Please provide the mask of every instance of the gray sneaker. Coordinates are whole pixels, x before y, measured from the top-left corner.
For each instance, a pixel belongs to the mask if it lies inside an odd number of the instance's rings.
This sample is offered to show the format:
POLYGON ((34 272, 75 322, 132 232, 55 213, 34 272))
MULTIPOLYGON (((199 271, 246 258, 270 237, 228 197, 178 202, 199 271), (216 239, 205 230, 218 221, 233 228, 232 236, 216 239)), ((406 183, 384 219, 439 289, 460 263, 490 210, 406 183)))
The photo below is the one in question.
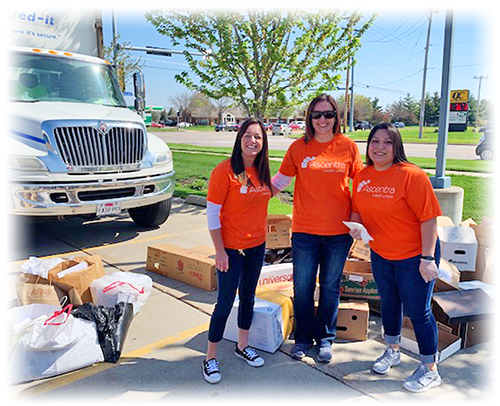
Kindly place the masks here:
POLYGON ((331 360, 333 355, 332 348, 330 343, 321 343, 318 349, 318 353, 315 359, 319 362, 325 363, 329 363, 331 360))
POLYGON ((294 344, 291 350, 291 356, 295 358, 300 360, 306 356, 306 353, 310 346, 307 344, 299 343, 295 343, 297 344, 294 344))
POLYGON ((400 352, 395 350, 391 347, 387 347, 383 355, 378 358, 373 365, 372 370, 379 374, 385 374, 389 371, 392 366, 396 366, 400 364, 400 352))
POLYGON ((437 386, 441 385, 441 378, 437 370, 433 371, 429 370, 424 364, 421 364, 410 377, 409 377, 404 381, 403 386, 406 389, 412 392, 422 392, 437 386))

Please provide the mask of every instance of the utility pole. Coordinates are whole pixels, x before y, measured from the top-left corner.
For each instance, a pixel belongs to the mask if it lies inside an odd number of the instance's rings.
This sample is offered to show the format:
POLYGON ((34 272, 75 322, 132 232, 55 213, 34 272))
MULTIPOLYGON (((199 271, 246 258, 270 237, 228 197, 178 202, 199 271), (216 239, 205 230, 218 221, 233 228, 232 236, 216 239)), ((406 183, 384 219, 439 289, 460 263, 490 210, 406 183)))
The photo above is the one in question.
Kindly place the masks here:
POLYGON ((116 32, 116 20, 114 8, 112 10, 112 26, 113 46, 113 65, 116 70, 117 65, 118 53, 118 48, 116 32))
POLYGON ((475 120, 474 127, 478 126, 477 125, 477 121, 479 112, 480 99, 481 85, 483 79, 487 79, 489 77, 485 76, 482 76, 474 76, 474 79, 478 79, 479 80, 478 97, 476 109, 475 120))
POLYGON ((432 16, 435 11, 431 10, 429 12, 429 20, 426 45, 425 52, 424 66, 423 75, 422 94, 420 110, 419 129, 419 139, 423 138, 423 129, 425 113, 425 99, 426 79, 427 69, 428 57, 430 37, 432 20, 432 16))
POLYGON ((347 61, 346 76, 346 83, 345 96, 344 107, 343 128, 343 132, 345 133, 347 129, 347 110, 349 106, 348 100, 349 96, 349 72, 351 57, 349 57, 347 61))
POLYGON ((355 63, 351 62, 351 89, 350 87, 351 93, 350 113, 349 122, 350 133, 351 132, 353 131, 353 127, 354 107, 354 64, 355 63))

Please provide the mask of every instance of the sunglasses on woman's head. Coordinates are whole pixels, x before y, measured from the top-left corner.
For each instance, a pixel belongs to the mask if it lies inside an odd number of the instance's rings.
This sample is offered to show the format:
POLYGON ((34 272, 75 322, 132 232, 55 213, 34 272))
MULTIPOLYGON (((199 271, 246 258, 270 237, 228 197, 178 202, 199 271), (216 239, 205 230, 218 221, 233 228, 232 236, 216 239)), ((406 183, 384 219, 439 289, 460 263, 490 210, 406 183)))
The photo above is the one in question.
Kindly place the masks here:
POLYGON ((326 111, 312 111, 311 114, 311 118, 314 119, 318 119, 322 116, 323 116, 327 119, 331 119, 335 117, 336 113, 334 110, 328 110, 326 111))

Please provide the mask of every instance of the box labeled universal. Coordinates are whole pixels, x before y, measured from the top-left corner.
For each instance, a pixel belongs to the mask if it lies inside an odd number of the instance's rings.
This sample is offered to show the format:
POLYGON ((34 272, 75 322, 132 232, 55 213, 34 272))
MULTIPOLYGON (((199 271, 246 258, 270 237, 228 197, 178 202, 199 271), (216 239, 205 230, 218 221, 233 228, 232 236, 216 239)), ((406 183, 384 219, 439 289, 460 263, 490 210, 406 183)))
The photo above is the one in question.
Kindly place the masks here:
POLYGON ((286 248, 291 247, 291 232, 292 220, 290 216, 286 215, 268 215, 267 223, 266 249, 273 249, 286 248))
POLYGON ((258 282, 258 287, 262 287, 266 285, 272 285, 276 288, 279 284, 286 284, 293 281, 293 263, 285 263, 283 264, 279 264, 264 266, 262 267, 260 275, 258 282))
POLYGON ((147 256, 146 270, 160 274, 172 279, 176 280, 210 291, 217 289, 217 273, 213 251, 210 247, 198 247, 190 249, 186 249, 176 246, 168 244, 160 244, 153 246, 149 246, 147 256))

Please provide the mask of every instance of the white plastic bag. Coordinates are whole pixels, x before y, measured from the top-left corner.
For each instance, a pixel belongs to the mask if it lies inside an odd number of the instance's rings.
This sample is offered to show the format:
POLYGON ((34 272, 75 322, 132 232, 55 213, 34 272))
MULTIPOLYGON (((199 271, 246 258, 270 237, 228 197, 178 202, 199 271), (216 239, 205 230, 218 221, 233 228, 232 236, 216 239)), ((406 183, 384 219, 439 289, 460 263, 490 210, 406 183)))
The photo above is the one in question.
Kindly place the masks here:
POLYGON ((133 304, 134 310, 134 315, 136 315, 141 307, 145 304, 152 290, 152 279, 146 275, 129 272, 123 272, 119 271, 109 275, 93 280, 90 286, 92 296, 92 300, 94 304, 108 307, 112 307, 121 302, 129 303, 133 304))
POLYGON ((60 258, 51 258, 41 259, 33 256, 28 258, 30 259, 21 265, 23 272, 35 275, 40 276, 45 279, 48 279, 48 271, 53 268, 60 263, 65 261, 60 258))
POLYGON ((19 383, 53 376, 85 367, 104 360, 104 357, 98 339, 96 327, 94 322, 75 318, 70 314, 72 306, 68 305, 64 310, 59 310, 49 317, 43 316, 35 320, 32 326, 27 327, 27 331, 21 338, 15 347, 9 362, 9 379, 11 383, 19 383))

